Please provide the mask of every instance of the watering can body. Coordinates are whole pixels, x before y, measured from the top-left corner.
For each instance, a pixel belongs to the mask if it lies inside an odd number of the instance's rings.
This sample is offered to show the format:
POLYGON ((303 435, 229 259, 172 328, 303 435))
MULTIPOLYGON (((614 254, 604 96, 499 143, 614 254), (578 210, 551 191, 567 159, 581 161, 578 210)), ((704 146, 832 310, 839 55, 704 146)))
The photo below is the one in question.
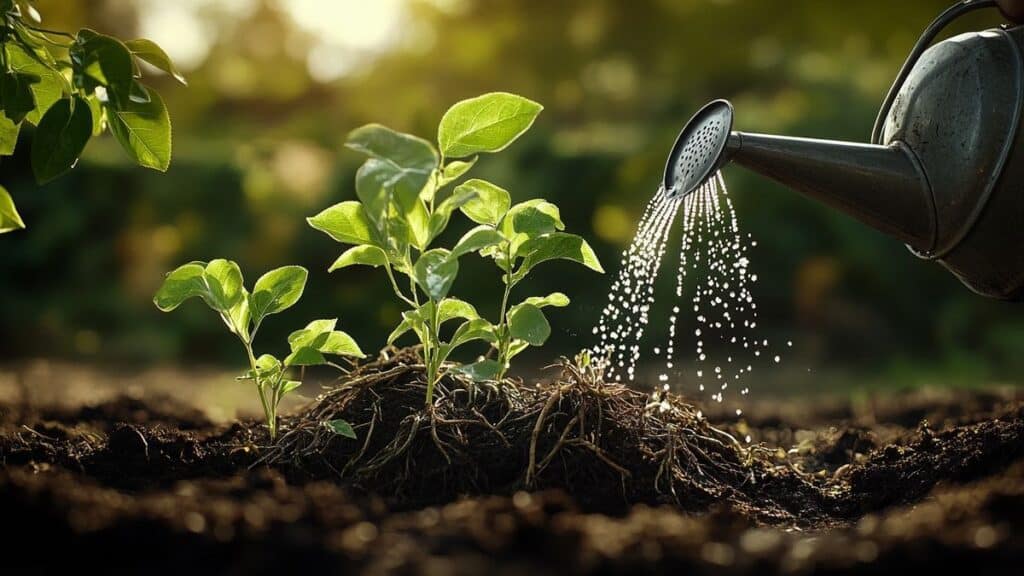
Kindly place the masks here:
POLYGON ((925 210, 932 209, 933 237, 908 246, 921 257, 938 260, 972 289, 986 296, 1018 300, 1024 297, 1024 132, 1021 128, 1024 97, 1024 27, 963 34, 932 46, 918 61, 895 98, 883 125, 881 138, 884 145, 905 144, 923 169, 930 194, 925 195, 925 210))
POLYGON ((714 101, 699 112, 681 133, 666 168, 665 189, 689 194, 697 178, 731 160, 829 205, 905 242, 918 257, 937 260, 972 290, 993 298, 1024 300, 1024 128, 1024 27, 1004 27, 959 35, 927 47, 940 29, 962 12, 996 3, 967 1, 950 8, 922 37, 883 104, 870 144, 732 132, 732 108, 726 101, 714 101), (725 125, 728 132, 719 139, 707 136, 709 129, 725 125), (694 168, 694 159, 712 158, 705 165, 694 168))

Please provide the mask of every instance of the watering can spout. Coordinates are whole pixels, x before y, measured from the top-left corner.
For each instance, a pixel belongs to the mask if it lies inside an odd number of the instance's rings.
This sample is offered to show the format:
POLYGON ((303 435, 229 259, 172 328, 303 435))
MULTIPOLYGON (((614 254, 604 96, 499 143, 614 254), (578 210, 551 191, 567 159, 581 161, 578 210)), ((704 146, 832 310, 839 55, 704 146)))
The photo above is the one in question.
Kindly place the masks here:
POLYGON ((927 252, 933 248, 935 237, 934 209, 926 176, 911 150, 901 142, 886 146, 738 132, 732 131, 733 108, 727 100, 715 100, 704 107, 686 124, 670 154, 664 175, 664 186, 671 196, 684 196, 696 190, 724 164, 734 162, 848 214, 885 233, 900 239, 918 251, 927 252))
POLYGON ((911 150, 901 142, 887 146, 738 132, 732 132, 727 139, 725 158, 845 213, 882 232, 899 239, 919 252, 928 252, 934 248, 936 231, 933 202, 925 173, 911 150))

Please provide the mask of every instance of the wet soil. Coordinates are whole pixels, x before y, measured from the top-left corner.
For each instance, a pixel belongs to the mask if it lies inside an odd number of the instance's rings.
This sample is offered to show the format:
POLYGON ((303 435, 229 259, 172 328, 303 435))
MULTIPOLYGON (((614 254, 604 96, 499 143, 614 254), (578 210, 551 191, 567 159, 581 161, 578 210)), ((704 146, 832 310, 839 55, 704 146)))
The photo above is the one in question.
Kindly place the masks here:
POLYGON ((21 402, 0 403, 0 531, 9 563, 21 556, 37 572, 110 570, 134 573, 259 573, 544 574, 693 573, 704 574, 903 573, 915 569, 1016 572, 1024 559, 1024 392, 1013 390, 903 393, 854 402, 837 399, 748 403, 742 418, 713 405, 699 410, 677 396, 657 397, 591 381, 585 373, 562 373, 546 384, 519 387, 513 396, 499 389, 468 389, 447 381, 433 410, 423 408, 418 372, 411 362, 396 358, 352 374, 346 386, 329 392, 283 421, 284 436, 273 446, 257 421, 218 425, 189 403, 158 395, 124 396, 91 406, 50 406, 21 402), (330 435, 319 423, 339 416, 356 427, 357 440, 330 435))

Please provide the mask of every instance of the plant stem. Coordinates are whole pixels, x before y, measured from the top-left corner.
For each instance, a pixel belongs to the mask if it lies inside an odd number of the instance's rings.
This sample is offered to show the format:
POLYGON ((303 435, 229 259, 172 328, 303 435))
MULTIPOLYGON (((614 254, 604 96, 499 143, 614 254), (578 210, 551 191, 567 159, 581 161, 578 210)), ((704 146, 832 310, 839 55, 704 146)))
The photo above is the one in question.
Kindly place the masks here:
POLYGON ((407 297, 402 292, 398 285, 395 277, 391 268, 390 263, 385 264, 385 269, 395 293, 399 298, 411 306, 418 307, 417 303, 407 297))
POLYGON ((439 359, 440 348, 439 327, 439 302, 434 302, 432 308, 430 322, 428 328, 428 340, 431 340, 431 354, 424 356, 429 356, 427 363, 427 374, 428 380, 426 398, 426 406, 432 405, 433 393, 436 384, 439 379, 440 364, 439 359))
POLYGON ((508 333, 508 325, 507 316, 508 302, 512 285, 511 241, 506 243, 505 287, 501 307, 499 319, 499 350, 498 361, 500 365, 498 376, 499 383, 503 380, 509 363, 508 355, 511 342, 511 337, 508 333))
POLYGON ((275 440, 277 431, 276 420, 276 408, 269 403, 260 380, 256 361, 251 344, 242 340, 246 350, 253 375, 253 380, 256 385, 259 396, 264 412, 268 427, 271 440, 275 440))

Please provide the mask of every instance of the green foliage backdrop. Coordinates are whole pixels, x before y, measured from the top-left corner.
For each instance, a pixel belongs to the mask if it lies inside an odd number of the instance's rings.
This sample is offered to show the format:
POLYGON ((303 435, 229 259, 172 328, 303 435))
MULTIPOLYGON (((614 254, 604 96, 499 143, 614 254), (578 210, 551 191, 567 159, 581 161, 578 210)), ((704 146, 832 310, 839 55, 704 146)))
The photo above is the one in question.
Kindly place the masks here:
MULTIPOLYGON (((683 122, 704 102, 721 96, 733 100, 740 129, 866 141, 880 99, 917 35, 949 0, 865 0, 857 2, 730 0, 409 1, 401 42, 334 81, 320 83, 306 68, 310 39, 289 16, 284 1, 256 1, 245 15, 211 8, 203 15, 212 34, 209 55, 186 74, 190 87, 173 89, 171 76, 153 77, 174 120, 175 162, 163 176, 135 168, 121 156, 114 138, 94 139, 76 170, 40 188, 34 185, 30 163, 32 131, 22 131, 14 156, 0 160, 0 184, 10 192, 31 231, 3 235, 0 241, 0 359, 53 354, 91 359, 148 362, 156 360, 231 361, 235 351, 198 307, 184 306, 176 322, 167 322, 149 304, 163 272, 177 263, 229 255, 255 275, 290 262, 312 271, 304 298, 280 321, 270 320, 264 328, 266 340, 281 342, 296 323, 335 314, 367 351, 381 345, 401 315, 383 276, 365 268, 345 269, 343 282, 327 276, 326 265, 338 255, 303 219, 329 204, 354 199, 353 178, 362 158, 342 145, 350 129, 376 121, 406 133, 431 134, 449 103, 496 89, 518 93, 545 105, 543 117, 515 146, 474 169, 474 175, 513 191, 512 203, 540 197, 560 205, 565 226, 586 236, 611 273, 655 185, 666 153, 683 122)), ((1018 306, 979 299, 934 265, 916 260, 898 243, 738 168, 725 171, 743 227, 759 241, 752 258, 763 325, 777 340, 791 339, 801 368, 843 367, 871 374, 929 373, 940 379, 1013 379, 1024 362, 1024 314, 1018 306)), ((566 292, 575 304, 562 313, 539 363, 586 346, 610 279, 557 268, 526 279, 528 293, 566 292)), ((75 30, 85 26, 127 38, 137 37, 136 20, 153 2, 55 0, 37 3, 52 27, 75 30)), ((476 258, 460 273, 458 291, 483 302, 500 300, 497 270, 476 258)), ((996 25, 999 18, 982 14, 966 19, 960 30, 996 25)), ((442 242, 452 244, 467 230, 453 225, 442 242)), ((647 334, 660 341, 667 327, 654 324, 647 334)))

